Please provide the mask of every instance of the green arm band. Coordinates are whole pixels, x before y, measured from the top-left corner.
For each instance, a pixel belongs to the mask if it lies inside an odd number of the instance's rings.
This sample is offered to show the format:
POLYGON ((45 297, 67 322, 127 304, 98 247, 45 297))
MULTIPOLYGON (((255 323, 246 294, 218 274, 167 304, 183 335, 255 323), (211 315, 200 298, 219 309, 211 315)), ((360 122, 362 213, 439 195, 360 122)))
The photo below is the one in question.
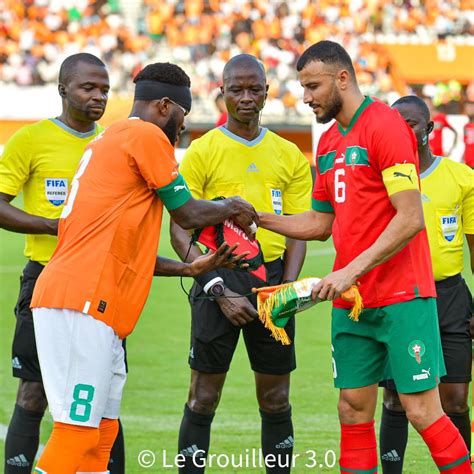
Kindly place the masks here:
POLYGON ((315 211, 327 213, 334 213, 334 209, 329 201, 322 201, 312 198, 312 209, 315 211))
POLYGON ((164 204, 168 211, 176 209, 180 207, 186 203, 192 197, 187 185, 182 175, 180 173, 178 177, 169 184, 168 185, 158 189, 156 191, 158 195, 164 204))

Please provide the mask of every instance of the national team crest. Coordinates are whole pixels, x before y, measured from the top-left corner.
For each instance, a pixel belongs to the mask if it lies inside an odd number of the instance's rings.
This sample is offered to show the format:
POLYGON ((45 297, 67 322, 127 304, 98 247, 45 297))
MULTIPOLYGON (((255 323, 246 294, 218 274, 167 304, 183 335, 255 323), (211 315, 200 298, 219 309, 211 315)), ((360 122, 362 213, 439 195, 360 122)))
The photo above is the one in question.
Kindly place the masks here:
POLYGON ((67 197, 68 189, 68 179, 64 178, 45 178, 45 192, 46 198, 49 202, 55 206, 60 206, 64 204, 67 197))
POLYGON ((410 355, 410 356, 414 357, 418 364, 421 364, 421 357, 425 354, 426 350, 425 344, 420 340, 413 340, 408 346, 408 351, 410 355))
POLYGON ((353 169, 354 169, 356 164, 358 160, 359 154, 357 149, 356 149, 352 151, 350 155, 350 160, 352 168, 353 169))
POLYGON ((354 170, 356 166, 370 166, 369 161, 368 153, 367 149, 362 147, 356 146, 348 146, 346 149, 345 158, 345 162, 346 166, 350 166, 354 170))

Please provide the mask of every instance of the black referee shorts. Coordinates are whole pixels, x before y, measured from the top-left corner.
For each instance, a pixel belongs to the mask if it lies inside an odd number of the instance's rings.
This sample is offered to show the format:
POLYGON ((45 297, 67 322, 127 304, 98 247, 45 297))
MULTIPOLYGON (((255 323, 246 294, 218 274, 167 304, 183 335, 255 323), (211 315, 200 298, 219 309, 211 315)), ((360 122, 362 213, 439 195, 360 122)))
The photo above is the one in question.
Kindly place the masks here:
MULTIPOLYGON (((471 381, 472 356, 472 345, 470 333, 470 323, 472 308, 472 297, 464 278, 459 274, 436 283, 437 297, 436 299, 443 353, 447 374, 440 379, 441 383, 467 383, 471 381)), ((386 380, 379 384, 391 390, 396 390, 393 380, 386 380)))
MULTIPOLYGON (((25 380, 42 382, 40 367, 37 352, 32 313, 30 307, 33 292, 36 282, 44 267, 40 263, 33 261, 28 261, 20 278, 20 291, 17 303, 15 308, 16 322, 15 332, 12 345, 12 370, 13 376, 25 380)), ((122 342, 124 349, 125 364, 128 372, 126 347, 125 340, 122 342)))
MULTIPOLYGON (((190 299, 192 319, 189 365, 192 369, 207 373, 224 373, 228 371, 241 331, 243 335, 251 367, 254 372, 275 375, 285 375, 296 368, 296 362, 294 344, 285 346, 271 337, 270 333, 257 318, 241 328, 232 325, 220 309, 216 302, 205 298, 201 299, 195 297, 206 296, 202 288, 198 283, 194 283, 190 293, 190 299)), ((236 293, 245 294, 251 292, 252 287, 259 287, 264 286, 263 282, 247 272, 219 269, 218 272, 224 280, 226 286, 236 293)), ((283 272, 283 261, 279 259, 264 265, 267 269, 267 275, 270 285, 275 285, 281 283, 283 272)), ((285 328, 290 338, 294 342, 295 332, 295 321, 292 317, 285 328)), ((256 308, 256 296, 252 295, 247 297, 256 308)))
POLYGON ((472 355, 472 345, 470 331, 470 325, 472 302, 472 296, 464 279, 458 274, 436 283, 437 297, 437 305, 441 339, 447 374, 441 378, 441 383, 466 383, 471 381, 472 355))
POLYGON ((35 284, 44 267, 40 263, 33 261, 28 261, 20 278, 20 291, 18 300, 15 308, 16 322, 15 332, 12 347, 12 368, 13 376, 25 380, 42 382, 42 379, 37 352, 32 313, 30 309, 30 305, 35 284))

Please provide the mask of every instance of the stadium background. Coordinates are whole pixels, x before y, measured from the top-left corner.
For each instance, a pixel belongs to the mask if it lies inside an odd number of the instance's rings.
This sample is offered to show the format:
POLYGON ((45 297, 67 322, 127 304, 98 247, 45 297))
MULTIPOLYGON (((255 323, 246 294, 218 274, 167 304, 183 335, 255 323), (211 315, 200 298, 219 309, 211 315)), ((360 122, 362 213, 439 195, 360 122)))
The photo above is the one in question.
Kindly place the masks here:
MULTIPOLYGON (((168 61, 180 64, 191 77, 194 101, 178 154, 196 137, 212 127, 218 116, 214 101, 222 68, 227 59, 241 52, 258 55, 267 69, 270 91, 261 123, 291 140, 311 159, 314 139, 320 133, 308 108, 304 106, 294 67, 297 58, 306 46, 324 38, 341 42, 353 57, 362 91, 391 103, 398 96, 413 92, 430 97, 449 116, 462 138, 464 102, 474 100, 474 0, 296 0, 285 2, 269 0, 120 0, 0 0, 0 146, 22 125, 60 113, 60 101, 55 88, 60 62, 69 54, 85 50, 103 58, 109 69, 112 88, 106 114, 101 122, 106 125, 129 114, 133 75, 149 62, 168 61)), ((187 364, 189 317, 187 302, 177 279, 155 279, 143 316, 129 342, 130 371, 124 397, 122 417, 126 436, 127 472, 169 472, 162 459, 165 451, 169 463, 174 455, 189 375, 187 364), (147 469, 139 466, 138 453, 148 449, 156 455, 155 465, 147 469)), ((329 304, 322 304, 299 316, 297 342, 298 367, 292 379, 292 398, 296 438, 295 452, 301 455, 293 472, 308 472, 313 452, 317 453, 314 471, 335 472, 337 468, 324 467, 333 461, 331 450, 338 452, 339 427, 336 410, 337 393, 332 387, 329 335, 329 304)), ((243 348, 239 345, 212 432, 211 453, 242 454, 260 445, 258 415, 251 372, 243 348)), ((10 348, 14 325, 13 307, 18 293, 18 279, 24 263, 22 235, 0 232, 0 460, 3 464, 3 440, 14 402, 17 381, 10 376, 10 348)), ((331 242, 309 244, 303 276, 318 276, 330 271, 334 255, 331 242)), ((436 472, 426 448, 415 433, 411 433, 406 464, 406 473, 436 472)), ((173 257, 165 223, 159 254, 173 257)), ((42 442, 47 438, 51 425, 48 415, 42 426, 42 442)), ((460 138, 452 158, 460 161, 464 149, 460 138)), ((208 472, 240 472, 236 469, 215 467, 208 472)), ((248 472, 264 472, 260 467, 248 472)), ((466 270, 465 277, 472 283, 466 270)))

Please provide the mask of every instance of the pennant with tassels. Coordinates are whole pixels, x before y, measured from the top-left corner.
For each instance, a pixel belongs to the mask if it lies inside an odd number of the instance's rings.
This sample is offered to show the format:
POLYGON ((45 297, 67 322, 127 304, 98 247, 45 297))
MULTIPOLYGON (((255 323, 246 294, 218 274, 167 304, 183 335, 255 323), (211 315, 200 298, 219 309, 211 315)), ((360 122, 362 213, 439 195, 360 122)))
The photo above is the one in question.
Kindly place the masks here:
MULTIPOLYGON (((321 301, 319 300, 313 301, 311 297, 312 290, 321 279, 317 278, 306 278, 286 284, 257 288, 252 289, 257 295, 257 309, 260 320, 266 328, 270 330, 273 338, 285 345, 292 344, 284 328, 290 318, 297 313, 307 309, 321 301)), ((353 285, 349 289, 342 293, 341 298, 353 304, 349 317, 355 321, 359 321, 359 316, 363 309, 363 302, 359 291, 357 285, 353 285)))

